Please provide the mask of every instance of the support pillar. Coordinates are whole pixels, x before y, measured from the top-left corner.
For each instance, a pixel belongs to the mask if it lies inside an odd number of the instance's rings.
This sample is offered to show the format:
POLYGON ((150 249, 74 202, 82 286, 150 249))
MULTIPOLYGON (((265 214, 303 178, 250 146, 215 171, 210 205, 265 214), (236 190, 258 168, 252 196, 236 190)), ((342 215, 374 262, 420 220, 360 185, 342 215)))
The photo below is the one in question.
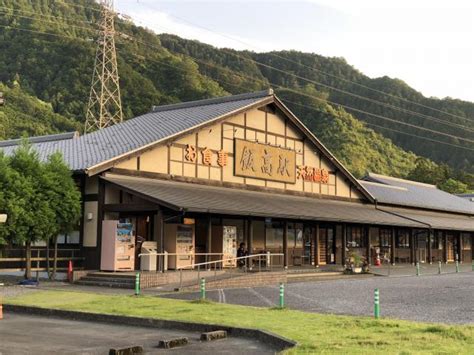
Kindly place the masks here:
POLYGON ((347 228, 346 224, 343 224, 342 227, 342 254, 341 252, 342 258, 341 263, 344 267, 346 264, 346 256, 347 238, 347 228))
POLYGON ((442 232, 443 244, 443 258, 445 263, 449 262, 448 261, 448 250, 447 235, 445 231, 442 232))
POLYGON ((366 250, 367 262, 370 266, 372 264, 371 251, 371 247, 370 228, 367 226, 364 227, 364 228, 366 240, 366 250))
POLYGON ((247 250, 249 255, 252 255, 253 247, 253 221, 250 217, 247 221, 247 250))
POLYGON ((316 224, 314 231, 315 235, 315 239, 314 237, 315 243, 314 251, 315 261, 315 266, 319 267, 320 263, 320 250, 319 246, 320 242, 320 233, 319 224, 316 224))
POLYGON ((410 259, 412 264, 414 265, 416 262, 415 243, 415 239, 413 229, 410 229, 409 235, 410 241, 409 239, 410 249, 410 259))
POLYGON ((284 268, 287 269, 288 267, 288 222, 286 221, 284 222, 283 239, 283 244, 284 262, 284 268))
POLYGON ((392 265, 395 265, 395 253, 396 245, 395 241, 396 235, 396 230, 397 229, 393 228, 391 230, 391 248, 390 257, 390 261, 392 265))
POLYGON ((428 246, 427 244, 428 250, 428 261, 431 266, 432 263, 432 244, 434 237, 434 231, 431 229, 429 229, 428 234, 428 246))
POLYGON ((463 251, 462 239, 461 232, 459 232, 457 233, 458 243, 458 259, 459 263, 462 263, 463 261, 463 256, 462 249, 463 251))
MULTIPOLYGON (((212 217, 209 213, 208 217, 207 226, 207 234, 206 249, 206 253, 209 254, 212 252, 212 217)), ((206 255, 206 262, 207 262, 211 261, 211 257, 208 255, 206 255)))
MULTIPOLYGON (((153 240, 157 242, 157 246, 158 246, 157 250, 160 254, 164 251, 163 248, 164 240, 163 229, 164 231, 163 224, 164 224, 163 219, 163 212, 159 209, 155 215, 154 214, 153 229, 153 240)), ((157 272, 161 270, 161 264, 160 257, 156 257, 156 270, 157 272)))

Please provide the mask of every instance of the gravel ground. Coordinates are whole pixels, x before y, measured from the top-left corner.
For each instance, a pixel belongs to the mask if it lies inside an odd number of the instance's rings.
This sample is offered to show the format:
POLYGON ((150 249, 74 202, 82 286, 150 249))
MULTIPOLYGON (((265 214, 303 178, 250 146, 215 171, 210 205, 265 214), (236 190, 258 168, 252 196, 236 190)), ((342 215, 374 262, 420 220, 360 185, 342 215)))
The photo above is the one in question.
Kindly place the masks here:
MULTIPOLYGON (((285 290, 285 298, 286 304, 289 308, 312 312, 336 314, 359 315, 371 316, 373 312, 373 295, 375 287, 380 289, 381 316, 386 317, 428 322, 474 324, 474 271, 456 274, 434 275, 402 277, 376 277, 364 279, 340 280, 317 282, 293 283, 287 284, 285 290)), ((278 286, 272 287, 249 288, 208 291, 207 297, 217 302, 264 307, 270 307, 278 305, 278 286)), ((199 298, 199 293, 182 293, 180 294, 170 294, 163 297, 186 299, 195 299, 199 298)))

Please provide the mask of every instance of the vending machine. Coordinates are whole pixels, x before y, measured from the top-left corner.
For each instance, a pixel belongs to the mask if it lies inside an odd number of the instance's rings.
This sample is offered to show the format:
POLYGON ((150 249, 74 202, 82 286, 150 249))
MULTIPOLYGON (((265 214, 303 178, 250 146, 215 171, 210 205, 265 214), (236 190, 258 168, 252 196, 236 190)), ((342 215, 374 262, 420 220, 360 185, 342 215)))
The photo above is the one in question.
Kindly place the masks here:
POLYGON ((130 271, 134 270, 135 258, 135 238, 133 234, 133 225, 130 223, 121 223, 116 220, 104 220, 102 226, 101 262, 101 270, 106 271, 130 271))
POLYGON ((222 267, 234 267, 237 265, 237 261, 235 260, 237 252, 237 226, 213 226, 212 245, 212 253, 222 253, 224 262, 222 267))
POLYGON ((164 247, 165 251, 171 254, 180 254, 178 255, 170 255, 168 258, 168 269, 176 269, 194 265, 195 249, 194 251, 195 243, 195 226, 190 224, 165 224, 164 232, 164 247))

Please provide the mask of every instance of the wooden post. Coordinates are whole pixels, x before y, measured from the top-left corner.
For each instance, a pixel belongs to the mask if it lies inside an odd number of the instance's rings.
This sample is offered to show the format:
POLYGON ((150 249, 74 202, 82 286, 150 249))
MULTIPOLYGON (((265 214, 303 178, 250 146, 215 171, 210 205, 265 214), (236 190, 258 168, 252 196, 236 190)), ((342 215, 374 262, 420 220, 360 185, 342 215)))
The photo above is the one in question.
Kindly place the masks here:
POLYGON ((249 218, 247 222, 247 230, 248 228, 247 235, 247 250, 249 255, 252 255, 253 247, 253 222, 252 218, 249 218))
POLYGON ((459 263, 462 263, 463 261, 463 257, 462 253, 463 249, 462 240, 461 232, 459 232, 457 233, 458 243, 458 259, 459 263))
POLYGON ((366 252, 367 262, 370 266, 372 264, 371 261, 371 247, 370 228, 367 226, 365 226, 364 229, 366 237, 366 252))
POLYGON ((315 261, 315 266, 318 266, 319 268, 320 262, 320 250, 319 246, 320 242, 320 233, 319 224, 316 224, 314 231, 315 235, 315 247, 314 251, 315 261))
MULTIPOLYGON (((212 217, 209 213, 208 217, 207 232, 206 251, 207 254, 210 254, 212 250, 212 217)), ((206 259, 205 257, 206 262, 207 262, 211 261, 209 255, 206 255, 206 259)))
POLYGON ((345 266, 346 260, 346 256, 347 238, 347 227, 345 223, 343 224, 342 225, 342 254, 341 252, 342 258, 341 263, 344 267, 345 266))
POLYGON ((448 261, 448 250, 447 235, 445 231, 442 232, 443 244, 443 258, 445 263, 449 262, 448 261))
POLYGON ((391 232, 391 246, 390 261, 392 265, 395 265, 395 256, 396 244, 395 240, 396 236, 396 229, 392 227, 391 232))
POLYGON ((286 221, 284 222, 283 239, 283 244, 284 262, 284 268, 287 269, 288 267, 288 222, 286 221))
POLYGON ((414 265, 416 261, 415 248, 415 241, 413 229, 410 229, 409 237, 410 251, 410 259, 412 264, 414 265))
POLYGON ((428 260, 429 264, 432 264, 432 242, 434 238, 434 233, 432 229, 429 229, 428 234, 428 260))

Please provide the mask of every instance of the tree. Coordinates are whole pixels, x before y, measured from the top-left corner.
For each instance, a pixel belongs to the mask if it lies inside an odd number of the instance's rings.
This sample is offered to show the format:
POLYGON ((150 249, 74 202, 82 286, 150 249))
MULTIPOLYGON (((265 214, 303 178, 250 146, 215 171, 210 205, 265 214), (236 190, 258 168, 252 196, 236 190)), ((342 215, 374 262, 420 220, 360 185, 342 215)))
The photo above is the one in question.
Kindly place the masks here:
POLYGON ((453 194, 457 194, 464 193, 468 192, 468 188, 467 185, 461 182, 451 178, 449 178, 449 179, 445 181, 438 185, 438 187, 442 190, 453 194))
MULTIPOLYGON (((51 238, 54 245, 54 257, 52 274, 48 275, 50 278, 55 279, 57 268, 58 234, 66 234, 72 231, 76 226, 81 213, 81 195, 71 175, 70 170, 63 160, 61 154, 55 153, 49 157, 47 162, 44 167, 45 173, 45 191, 48 197, 50 207, 53 211, 55 215, 55 227, 53 228, 51 238)), ((49 259, 48 261, 48 270, 49 268, 49 259)))
POLYGON ((55 216, 54 211, 50 206, 45 188, 45 167, 41 162, 37 154, 25 140, 15 151, 9 162, 11 169, 15 171, 20 184, 16 184, 7 188, 16 200, 21 201, 18 212, 17 210, 18 218, 10 222, 10 233, 11 241, 16 244, 24 244, 26 257, 25 274, 25 278, 31 278, 31 247, 34 242, 41 241, 47 241, 55 230, 55 216))

